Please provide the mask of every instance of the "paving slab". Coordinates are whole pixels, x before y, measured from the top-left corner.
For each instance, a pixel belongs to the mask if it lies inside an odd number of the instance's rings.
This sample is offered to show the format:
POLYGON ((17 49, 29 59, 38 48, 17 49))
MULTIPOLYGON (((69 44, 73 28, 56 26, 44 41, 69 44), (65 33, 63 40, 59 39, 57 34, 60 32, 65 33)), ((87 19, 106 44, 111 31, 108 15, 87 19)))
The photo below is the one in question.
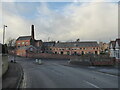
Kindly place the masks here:
POLYGON ((23 72, 21 66, 17 63, 13 63, 9 62, 9 66, 8 70, 5 74, 4 76, 3 74, 2 81, 2 87, 3 89, 10 88, 19 88, 20 84, 21 81, 23 76, 23 72))

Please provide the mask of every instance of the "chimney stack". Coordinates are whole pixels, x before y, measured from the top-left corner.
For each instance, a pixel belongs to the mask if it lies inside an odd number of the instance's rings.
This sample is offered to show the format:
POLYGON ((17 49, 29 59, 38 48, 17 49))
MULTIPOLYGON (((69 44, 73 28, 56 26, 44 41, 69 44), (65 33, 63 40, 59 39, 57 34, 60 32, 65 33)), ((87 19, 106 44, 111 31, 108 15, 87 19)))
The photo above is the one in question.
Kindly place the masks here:
POLYGON ((34 40, 34 25, 32 25, 31 28, 31 35, 34 40))

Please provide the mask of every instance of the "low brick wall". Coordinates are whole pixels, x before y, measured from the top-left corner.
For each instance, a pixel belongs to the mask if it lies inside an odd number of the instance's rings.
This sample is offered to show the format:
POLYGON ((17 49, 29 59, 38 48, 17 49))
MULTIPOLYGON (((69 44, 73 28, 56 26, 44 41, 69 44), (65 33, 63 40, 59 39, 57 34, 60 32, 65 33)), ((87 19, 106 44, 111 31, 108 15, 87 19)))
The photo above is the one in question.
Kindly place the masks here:
POLYGON ((26 56, 30 58, 41 58, 54 59, 66 59, 79 58, 81 56, 75 56, 65 55, 55 54, 41 53, 27 53, 27 55, 26 56))
POLYGON ((96 57, 92 56, 85 56, 87 55, 81 56, 67 55, 56 54, 42 53, 26 53, 26 56, 21 56, 23 57, 34 58, 49 59, 69 59, 71 62, 71 64, 76 64, 83 65, 81 64, 86 65, 114 65, 116 61, 114 61, 114 59, 109 57, 103 56, 105 57, 101 56, 103 57, 99 56, 94 56, 96 57))
POLYGON ((100 66, 101 65, 103 66, 106 65, 104 66, 109 65, 114 65, 114 62, 112 61, 95 61, 91 64, 94 65, 100 66))

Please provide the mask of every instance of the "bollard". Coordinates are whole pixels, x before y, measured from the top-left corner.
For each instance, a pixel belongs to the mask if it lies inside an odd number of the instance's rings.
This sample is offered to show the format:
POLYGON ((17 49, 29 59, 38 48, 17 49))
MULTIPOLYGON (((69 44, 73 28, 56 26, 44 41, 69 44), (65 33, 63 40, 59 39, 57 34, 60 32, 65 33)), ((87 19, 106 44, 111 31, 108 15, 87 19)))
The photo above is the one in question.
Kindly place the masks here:
POLYGON ((39 58, 38 64, 42 64, 41 60, 39 58))
POLYGON ((36 59, 36 63, 38 63, 38 59, 36 59))

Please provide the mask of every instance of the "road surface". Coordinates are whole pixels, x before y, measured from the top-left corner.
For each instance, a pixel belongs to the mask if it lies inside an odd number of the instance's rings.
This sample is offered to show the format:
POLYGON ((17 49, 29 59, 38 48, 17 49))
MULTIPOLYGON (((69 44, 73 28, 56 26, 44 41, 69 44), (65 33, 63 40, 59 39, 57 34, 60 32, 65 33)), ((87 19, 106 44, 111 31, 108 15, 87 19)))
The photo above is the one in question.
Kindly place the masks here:
POLYGON ((78 68, 61 65, 64 63, 67 63, 67 60, 42 60, 43 64, 41 65, 36 64, 34 59, 28 60, 30 59, 24 60, 26 59, 21 59, 19 58, 17 62, 21 64, 23 68, 24 74, 24 78, 22 87, 25 88, 97 88, 101 90, 104 90, 100 88, 118 88, 118 77, 113 75, 106 74, 98 72, 85 68, 78 68))

